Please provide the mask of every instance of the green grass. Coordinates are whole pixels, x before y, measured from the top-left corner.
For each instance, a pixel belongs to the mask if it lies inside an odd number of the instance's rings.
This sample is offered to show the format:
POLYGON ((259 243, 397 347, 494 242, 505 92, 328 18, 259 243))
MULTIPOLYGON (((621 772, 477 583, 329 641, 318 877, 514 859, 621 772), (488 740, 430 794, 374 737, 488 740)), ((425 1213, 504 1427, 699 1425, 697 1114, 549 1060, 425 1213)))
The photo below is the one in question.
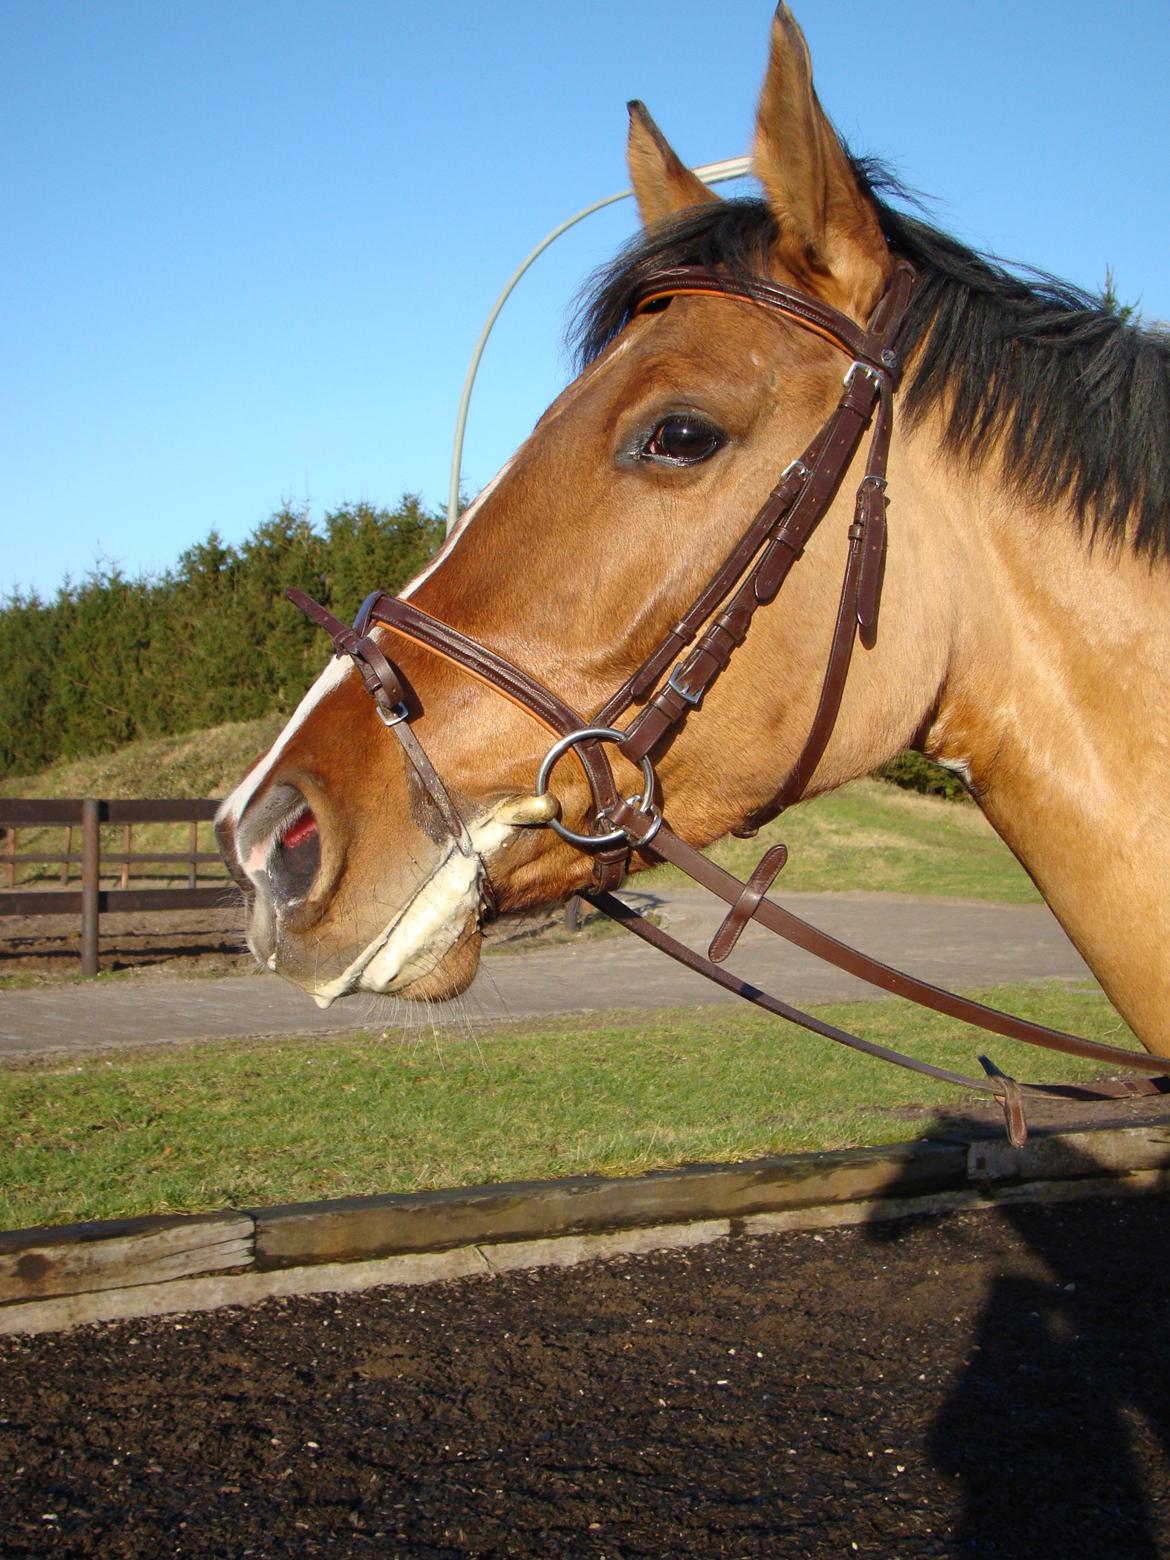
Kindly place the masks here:
POLYGON ((72 797, 135 798, 172 797, 196 798, 226 795, 251 763, 272 743, 285 721, 285 716, 271 716, 251 721, 230 723, 196 732, 133 742, 114 751, 60 762, 37 774, 3 781, 3 794, 13 797, 57 798, 72 797))
MULTIPOLYGON (((0 1072, 0 1228, 492 1182, 593 1172, 620 1175, 693 1161, 737 1160, 775 1153, 905 1140, 922 1134, 962 1098, 958 1091, 874 1062, 741 1007, 718 1007, 503 1026, 473 1034, 464 1030, 218 1044, 13 1067, 0 1072)), ((977 1072, 976 1053, 986 1048, 1003 1069, 1023 1077, 1050 1076, 1053 1064, 1035 1052, 892 1001, 819 1007, 832 1022, 963 1072, 977 1072)), ((1049 1024, 1124 1043, 1132 1039, 1098 990, 1054 983, 984 992, 987 1000, 1049 1024)), ((1061 1058, 1060 1077, 1088 1076, 1088 1066, 1061 1058)))
MULTIPOLYGON (((769 846, 783 840, 792 854, 775 887, 776 893, 857 891, 966 898, 1015 903, 1038 902, 1040 897, 1030 879, 975 806, 911 793, 880 780, 860 780, 792 810, 746 841, 727 837, 708 851, 720 865, 744 878, 769 846)), ((686 882, 684 876, 666 866, 643 881, 686 882)))

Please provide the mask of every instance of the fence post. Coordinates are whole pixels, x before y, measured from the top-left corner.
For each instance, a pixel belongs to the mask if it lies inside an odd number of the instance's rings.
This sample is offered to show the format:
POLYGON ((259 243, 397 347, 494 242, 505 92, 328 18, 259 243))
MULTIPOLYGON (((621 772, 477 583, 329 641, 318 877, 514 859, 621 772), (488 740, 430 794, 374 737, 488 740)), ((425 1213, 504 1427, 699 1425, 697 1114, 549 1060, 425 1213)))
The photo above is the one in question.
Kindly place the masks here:
POLYGON ((188 868, 188 886, 194 889, 197 885, 197 872, 198 864, 196 858, 199 843, 198 836, 199 825, 197 820, 193 820, 189 823, 188 840, 191 859, 188 868))
POLYGON ((88 797, 82 801, 82 915, 80 965, 83 978, 98 974, 99 961, 100 828, 100 802, 88 797))
MULTIPOLYGON (((18 848, 17 837, 17 829, 14 825, 6 831, 7 850, 15 857, 18 848)), ((16 862, 11 860, 8 864, 8 887, 11 889, 16 887, 16 862)))

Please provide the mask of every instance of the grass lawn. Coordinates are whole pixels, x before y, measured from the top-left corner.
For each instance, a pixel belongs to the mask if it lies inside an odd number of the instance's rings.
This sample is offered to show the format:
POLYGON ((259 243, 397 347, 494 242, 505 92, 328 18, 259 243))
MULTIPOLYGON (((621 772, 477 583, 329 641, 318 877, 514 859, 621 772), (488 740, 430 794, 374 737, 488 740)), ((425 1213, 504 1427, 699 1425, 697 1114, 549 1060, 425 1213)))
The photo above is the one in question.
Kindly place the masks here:
MULTIPOLYGON (((951 897, 1015 903, 1038 902, 1040 897, 1026 874, 974 805, 924 796, 876 779, 858 780, 833 793, 801 805, 747 841, 726 837, 707 851, 721 866, 743 878, 751 871, 765 849, 781 840, 790 846, 790 858, 775 886, 774 893, 862 891, 951 897)), ((654 876, 662 881, 688 882, 675 868, 656 868, 654 876)))
MULTIPOLYGON (((681 1163, 892 1141, 914 1136, 957 1101, 955 1091, 854 1055, 738 1005, 513 1025, 470 1032, 438 1009, 425 1036, 241 1041, 0 1069, 0 1228, 595 1172, 623 1175, 681 1163), (927 1114, 906 1120, 907 1107, 925 1107, 927 1114)), ((798 809, 750 841, 722 840, 711 852, 720 863, 744 877, 767 846, 782 837, 793 852, 777 891, 909 893, 1017 903, 1036 899, 1032 884, 974 807, 936 800, 867 779, 798 809)), ((16 794, 214 794, 271 735, 257 724, 153 744, 104 759, 80 761, 12 788, 16 794)), ((1044 1057, 892 1001, 820 1007, 830 1021, 959 1071, 975 1072, 980 1049, 1020 1076, 1076 1076, 1078 1064, 1044 1057)), ((992 1003, 1098 1038, 1131 1038, 1097 990, 1054 984, 990 993, 992 1003)), ((141 830, 143 847, 168 848, 165 829, 141 830)), ((664 867, 645 882, 677 876, 664 867)))
MULTIPOLYGON (((592 1172, 621 1175, 685 1163, 902 1140, 920 1135, 961 1098, 954 1090, 866 1059, 738 1005, 503 1026, 478 1032, 438 1027, 407 1041, 373 1035, 256 1042, 244 1041, 7 1067, 0 1072, 0 1229, 172 1211, 190 1211, 592 1172), (927 1106, 929 1115, 908 1121, 898 1107, 927 1106)), ((890 1000, 818 1007, 833 1022, 960 1071, 977 1072, 976 1054, 986 1048, 1002 1068, 1025 1078, 1089 1076, 1088 1065, 1038 1053, 890 1000)), ((985 999, 1051 1025, 1122 1043, 1132 1039, 1099 991, 1070 983, 982 992, 985 999)))

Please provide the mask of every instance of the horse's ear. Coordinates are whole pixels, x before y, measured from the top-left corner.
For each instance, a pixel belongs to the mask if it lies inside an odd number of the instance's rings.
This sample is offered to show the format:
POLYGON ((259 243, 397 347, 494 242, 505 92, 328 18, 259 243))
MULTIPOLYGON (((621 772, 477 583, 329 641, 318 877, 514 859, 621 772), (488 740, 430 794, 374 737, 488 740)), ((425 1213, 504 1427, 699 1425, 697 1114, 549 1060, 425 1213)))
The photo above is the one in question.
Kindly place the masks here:
POLYGON ((635 100, 628 104, 629 126, 627 157, 630 178, 643 224, 647 226, 680 210, 719 199, 678 157, 654 122, 643 103, 635 100))
POLYGON ((883 292, 892 265, 874 206, 858 186, 852 168, 814 90, 810 57, 804 37, 786 3, 778 4, 773 23, 770 60, 760 102, 752 162, 779 226, 776 258, 806 288, 853 317, 865 321, 883 292))

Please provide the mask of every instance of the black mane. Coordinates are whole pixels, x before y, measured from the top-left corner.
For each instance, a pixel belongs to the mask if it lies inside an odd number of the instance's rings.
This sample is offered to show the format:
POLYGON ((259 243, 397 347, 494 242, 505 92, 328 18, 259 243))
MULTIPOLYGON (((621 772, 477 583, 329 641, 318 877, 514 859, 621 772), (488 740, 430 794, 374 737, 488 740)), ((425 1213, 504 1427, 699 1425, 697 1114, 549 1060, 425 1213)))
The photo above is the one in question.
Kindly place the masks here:
MULTIPOLYGON (((981 459, 1002 439, 1005 479, 1020 493, 1043 504, 1064 504, 1088 539, 1127 540, 1147 556, 1170 558, 1170 333, 1132 325, 1111 298, 1095 297, 1043 273, 1017 272, 885 202, 876 189, 909 198, 877 165, 854 160, 857 179, 874 201, 891 250, 913 262, 921 277, 907 320, 907 347, 918 356, 900 399, 911 424, 941 404, 947 449, 981 459)), ((777 229, 765 202, 747 198, 696 207, 640 236, 594 278, 581 302, 574 330, 581 361, 591 361, 627 323, 631 298, 642 281, 661 267, 698 263, 742 275, 761 271, 777 229)))

